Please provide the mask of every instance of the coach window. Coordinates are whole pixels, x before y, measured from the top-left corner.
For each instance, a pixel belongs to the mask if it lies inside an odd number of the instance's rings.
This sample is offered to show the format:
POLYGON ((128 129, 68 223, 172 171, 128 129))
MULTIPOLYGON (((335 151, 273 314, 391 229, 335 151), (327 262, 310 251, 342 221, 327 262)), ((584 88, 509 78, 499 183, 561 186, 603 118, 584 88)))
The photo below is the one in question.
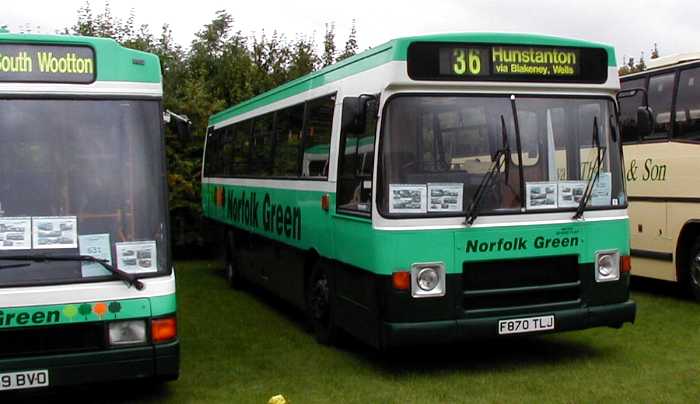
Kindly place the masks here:
POLYGON ((274 114, 270 113, 253 119, 252 158, 250 162, 250 174, 254 176, 268 176, 272 174, 272 167, 274 132, 273 134, 274 114))
POLYGON ((653 133, 651 135, 644 137, 644 140, 666 139, 671 131, 671 104, 673 96, 674 78, 676 73, 669 73, 650 77, 648 92, 649 92, 649 105, 653 110, 655 118, 655 125, 653 133))
POLYGON ((272 175, 278 177, 299 177, 299 156, 304 113, 305 108, 303 104, 298 104, 281 110, 276 113, 276 118, 275 131, 276 135, 274 148, 273 169, 272 175))
POLYGON ((335 94, 333 95, 324 97, 309 101, 307 105, 303 144, 302 176, 307 177, 316 177, 320 178, 327 177, 328 172, 331 132, 335 102, 335 94))
POLYGON ((245 176, 250 175, 249 166, 251 131, 251 120, 236 123, 233 129, 233 134, 232 141, 233 147, 232 174, 238 176, 245 176))
POLYGON ((217 159, 218 149, 216 132, 211 127, 207 133, 207 138, 205 156, 204 173, 205 177, 213 177, 218 175, 217 168, 217 159))
MULTIPOLYGON (((338 209, 362 212, 369 212, 371 207, 372 187, 372 177, 374 165, 374 149, 377 120, 376 114, 369 114, 364 131, 360 133, 341 132, 338 189, 338 209)), ((376 111, 376 105, 368 105, 368 111, 376 111)), ((376 103, 372 100, 369 104, 376 103)))
POLYGON ((230 176, 232 173, 232 165, 234 149, 233 140, 233 126, 229 126, 217 130, 219 157, 219 169, 218 174, 221 176, 230 176))
MULTIPOLYGON (((639 92, 633 96, 627 97, 620 99, 620 117, 621 131, 623 140, 623 144, 633 143, 638 142, 640 138, 637 125, 637 108, 642 105, 644 100, 642 92, 639 92)), ((624 81, 621 86, 623 90, 633 88, 645 88, 646 78, 624 81)))
POLYGON ((700 67, 696 67, 688 70, 684 70, 680 73, 679 86, 677 96, 675 121, 676 129, 675 133, 678 138, 693 140, 700 140, 700 67))

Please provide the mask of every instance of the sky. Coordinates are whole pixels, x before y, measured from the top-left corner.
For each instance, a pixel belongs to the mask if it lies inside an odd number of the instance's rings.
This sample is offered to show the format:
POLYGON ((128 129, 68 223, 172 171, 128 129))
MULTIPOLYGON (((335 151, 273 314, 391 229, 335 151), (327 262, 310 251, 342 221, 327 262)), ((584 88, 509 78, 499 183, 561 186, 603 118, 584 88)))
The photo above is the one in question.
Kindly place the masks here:
MULTIPOLYGON (((246 35, 259 35, 263 30, 269 34, 275 30, 292 40, 298 35, 313 35, 320 47, 326 23, 335 23, 337 47, 342 48, 350 30, 352 19, 356 19, 357 37, 360 50, 375 46, 397 37, 433 33, 487 31, 540 33, 604 42, 616 46, 618 65, 626 57, 639 57, 642 50, 647 60, 655 42, 662 55, 684 52, 700 51, 700 25, 696 24, 700 11, 700 0, 647 1, 573 0, 480 0, 445 0, 413 1, 378 0, 328 1, 317 0, 285 1, 271 0, 245 1, 199 0, 192 2, 118 0, 110 2, 113 15, 125 20, 133 8, 137 25, 148 24, 154 34, 158 34, 162 25, 168 22, 177 42, 187 48, 196 32, 213 19, 217 10, 225 9, 234 17, 234 28, 246 35)), ((35 32, 52 33, 76 23, 78 10, 86 0, 23 0, 4 3, 0 23, 14 32, 30 29, 35 32)), ((90 4, 95 14, 104 10, 104 0, 91 0, 90 4)))

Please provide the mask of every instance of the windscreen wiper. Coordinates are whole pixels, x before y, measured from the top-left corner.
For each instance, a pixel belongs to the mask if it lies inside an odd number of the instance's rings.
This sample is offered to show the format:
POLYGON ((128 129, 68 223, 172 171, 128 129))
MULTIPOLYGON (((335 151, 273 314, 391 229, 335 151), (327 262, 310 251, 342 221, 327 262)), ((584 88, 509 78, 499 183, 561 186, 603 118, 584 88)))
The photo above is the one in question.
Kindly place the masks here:
POLYGON ((594 169, 594 174, 589 177, 584 193, 581 198, 575 214, 572 219, 576 220, 581 218, 584 212, 586 206, 592 194, 594 185, 598 180, 607 147, 603 147, 600 143, 598 126, 597 121, 597 117, 594 116, 593 127, 593 144, 595 144, 597 152, 594 169))
MULTIPOLYGON (((29 261, 36 262, 59 261, 69 261, 92 262, 99 264, 117 278, 123 281, 129 286, 133 286, 138 290, 143 290, 144 284, 138 279, 136 275, 125 272, 107 263, 107 260, 98 259, 94 257, 86 255, 39 255, 20 255, 0 256, 0 260, 15 261, 29 261)), ((26 262, 21 264, 11 264, 0 266, 1 269, 21 267, 31 265, 26 262)))
POLYGON ((509 161, 510 151, 507 132, 503 115, 501 115, 502 147, 496 151, 492 164, 487 175, 483 177, 476 191, 467 211, 466 220, 465 224, 472 225, 478 214, 479 204, 485 193, 485 189, 489 186, 501 168, 505 163, 505 172, 504 174, 507 182, 509 173, 510 163, 509 161))

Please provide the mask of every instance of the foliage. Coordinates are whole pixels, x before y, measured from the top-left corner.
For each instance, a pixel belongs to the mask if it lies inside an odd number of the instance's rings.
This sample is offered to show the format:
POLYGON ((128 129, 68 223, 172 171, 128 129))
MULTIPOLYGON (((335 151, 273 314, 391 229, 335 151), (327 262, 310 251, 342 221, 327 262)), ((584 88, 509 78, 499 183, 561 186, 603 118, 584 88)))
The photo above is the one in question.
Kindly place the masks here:
POLYGON ((226 108, 355 53, 357 49, 355 20, 343 52, 336 58, 335 23, 326 24, 323 52, 320 57, 313 36, 299 35, 292 41, 275 31, 269 36, 263 30, 260 36, 247 37, 235 28, 233 15, 224 10, 217 11, 212 21, 195 33, 195 38, 187 49, 174 42, 171 28, 166 23, 158 35, 154 35, 148 25, 137 26, 133 9, 125 20, 112 14, 109 1, 105 2, 104 9, 96 14, 87 0, 78 10, 76 24, 64 30, 65 34, 105 37, 113 38, 124 46, 157 54, 161 59, 164 93, 163 108, 189 117, 192 122, 192 139, 182 139, 166 128, 166 155, 168 163, 169 202, 172 238, 176 255, 206 247, 206 229, 202 218, 200 196, 200 174, 205 133, 209 116, 226 108))
POLYGON ((324 46, 324 50, 323 54, 321 58, 323 67, 331 65, 334 61, 336 51, 335 42, 335 25, 326 23, 325 26, 324 46))
MULTIPOLYGON (((644 60, 644 53, 642 51, 639 59, 636 63, 634 58, 632 57, 629 58, 624 66, 622 66, 617 70, 620 76, 633 73, 640 72, 646 69, 646 64, 644 60)), ((654 47, 651 51, 651 59, 659 58, 660 54, 658 48, 657 43, 654 43, 654 47)))
POLYGON ((357 31, 356 30, 356 21, 357 20, 353 19, 350 33, 348 39, 345 44, 343 52, 338 56, 337 60, 340 61, 345 59, 356 54, 358 50, 358 44, 356 38, 357 31))

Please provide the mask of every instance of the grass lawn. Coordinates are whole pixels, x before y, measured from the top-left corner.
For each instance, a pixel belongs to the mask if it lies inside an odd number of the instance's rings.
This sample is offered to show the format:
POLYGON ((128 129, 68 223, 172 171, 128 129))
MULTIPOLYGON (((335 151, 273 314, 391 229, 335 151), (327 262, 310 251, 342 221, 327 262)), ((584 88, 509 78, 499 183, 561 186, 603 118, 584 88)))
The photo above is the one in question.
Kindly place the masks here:
MULTIPOLYGON (((182 347, 181 379, 158 389, 126 389, 105 395, 111 388, 103 386, 80 390, 82 397, 101 397, 107 401, 266 403, 271 396, 281 393, 294 404, 317 403, 372 403, 555 402, 578 403, 605 402, 698 402, 700 398, 700 304, 679 296, 665 284, 636 282, 633 294, 638 304, 637 323, 619 329, 598 329, 547 336, 446 346, 412 348, 387 358, 367 347, 349 340, 334 349, 318 345, 306 330, 301 314, 259 291, 232 291, 225 286, 220 263, 208 262, 178 262, 179 323, 182 347)), ((56 393, 59 399, 76 395, 73 390, 56 393)))

